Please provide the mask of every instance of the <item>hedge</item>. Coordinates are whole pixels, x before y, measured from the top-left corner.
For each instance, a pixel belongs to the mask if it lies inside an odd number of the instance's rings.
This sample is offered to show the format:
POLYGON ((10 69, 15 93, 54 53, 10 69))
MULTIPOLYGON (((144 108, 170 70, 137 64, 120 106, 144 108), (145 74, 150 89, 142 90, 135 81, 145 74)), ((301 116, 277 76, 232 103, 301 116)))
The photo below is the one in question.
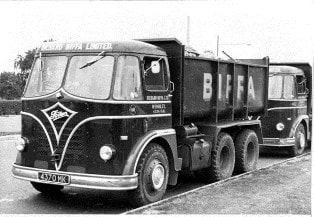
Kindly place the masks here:
POLYGON ((22 107, 22 105, 21 100, 0 100, 0 115, 16 115, 20 114, 22 107))

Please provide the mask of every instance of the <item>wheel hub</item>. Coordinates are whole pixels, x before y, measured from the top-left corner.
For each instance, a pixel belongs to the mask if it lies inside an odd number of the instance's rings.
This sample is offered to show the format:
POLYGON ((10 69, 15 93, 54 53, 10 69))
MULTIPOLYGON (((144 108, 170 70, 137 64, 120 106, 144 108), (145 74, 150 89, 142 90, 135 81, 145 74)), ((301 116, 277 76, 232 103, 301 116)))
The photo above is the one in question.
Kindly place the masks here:
POLYGON ((299 144, 301 149, 303 149, 305 146, 305 135, 303 133, 299 133, 299 144))
POLYGON ((157 190, 161 188, 164 182, 165 178, 165 172, 164 167, 160 164, 156 164, 158 165, 155 165, 152 171, 152 175, 151 180, 152 178, 152 184, 153 188, 157 190))

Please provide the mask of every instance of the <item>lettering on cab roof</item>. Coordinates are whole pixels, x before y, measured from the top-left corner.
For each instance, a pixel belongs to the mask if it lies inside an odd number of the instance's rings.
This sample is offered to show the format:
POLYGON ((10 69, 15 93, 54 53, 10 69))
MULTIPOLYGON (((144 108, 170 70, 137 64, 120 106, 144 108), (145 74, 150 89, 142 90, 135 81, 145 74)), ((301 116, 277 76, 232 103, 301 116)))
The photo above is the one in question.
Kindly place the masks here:
POLYGON ((112 49, 112 43, 102 42, 92 42, 90 43, 46 43, 41 46, 40 50, 43 51, 59 51, 64 50, 62 51, 73 50, 108 50, 112 49))

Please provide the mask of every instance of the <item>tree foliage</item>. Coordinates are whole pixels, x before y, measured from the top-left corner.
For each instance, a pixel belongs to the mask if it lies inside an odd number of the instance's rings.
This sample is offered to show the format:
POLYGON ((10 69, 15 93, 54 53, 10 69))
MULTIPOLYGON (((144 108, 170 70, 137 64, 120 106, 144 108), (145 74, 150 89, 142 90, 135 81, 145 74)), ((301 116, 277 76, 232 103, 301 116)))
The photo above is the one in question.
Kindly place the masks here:
MULTIPOLYGON (((36 51, 36 47, 27 51, 26 51, 24 55, 17 55, 17 56, 14 62, 15 73, 13 72, 2 72, 0 75, 0 98, 5 99, 11 100, 12 99, 19 99, 21 96, 23 91, 34 60, 36 51)), ((53 39, 47 39, 49 40, 44 40, 44 42, 51 42, 56 41, 53 39)))
POLYGON ((13 72, 2 72, 0 76, 0 97, 3 99, 7 99, 9 100, 16 99, 20 98, 24 87, 23 82, 20 77, 20 76, 16 74, 13 72))
POLYGON ((32 49, 30 50, 26 51, 24 56, 20 55, 19 54, 15 60, 14 65, 15 69, 19 69, 20 72, 19 75, 23 82, 23 85, 25 85, 27 79, 33 63, 36 51, 36 49, 32 49))

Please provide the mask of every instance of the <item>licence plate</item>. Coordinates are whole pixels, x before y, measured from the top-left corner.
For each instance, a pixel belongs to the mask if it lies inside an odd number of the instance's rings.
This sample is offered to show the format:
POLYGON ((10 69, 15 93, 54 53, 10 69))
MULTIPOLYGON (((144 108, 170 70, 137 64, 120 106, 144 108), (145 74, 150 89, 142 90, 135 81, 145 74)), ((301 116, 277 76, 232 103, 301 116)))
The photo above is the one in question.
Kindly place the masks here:
POLYGON ((59 174, 55 173, 43 172, 38 172, 38 179, 42 181, 53 183, 66 184, 70 184, 70 176, 68 175, 59 174))

